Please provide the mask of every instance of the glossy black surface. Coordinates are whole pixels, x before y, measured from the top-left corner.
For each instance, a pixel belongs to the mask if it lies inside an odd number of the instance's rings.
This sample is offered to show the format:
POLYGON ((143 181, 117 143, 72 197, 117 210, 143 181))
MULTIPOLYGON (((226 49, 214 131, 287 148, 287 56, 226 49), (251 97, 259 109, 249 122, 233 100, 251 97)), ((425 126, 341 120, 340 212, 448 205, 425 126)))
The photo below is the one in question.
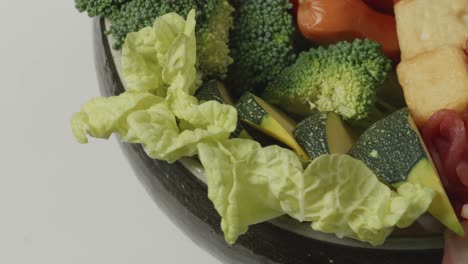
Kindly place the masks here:
MULTIPOLYGON (((123 143, 121 147, 142 183, 160 208, 170 217, 173 222, 197 244, 225 263, 260 263, 309 264, 313 263, 324 264, 388 264, 441 263, 442 255, 442 250, 414 251, 401 251, 366 249, 360 249, 325 243, 286 231, 269 223, 263 223, 251 227, 246 235, 241 236, 236 245, 230 247, 225 243, 220 226, 220 218, 208 198, 206 191, 206 186, 178 162, 171 164, 161 161, 150 159, 144 152, 140 145, 123 143)), ((103 20, 94 19, 94 40, 96 65, 101 93, 106 96, 117 95, 124 91, 122 83, 119 78, 111 53, 107 38, 103 33, 104 25, 103 20)), ((157 251, 164 248, 155 248, 155 263, 157 263, 157 251)))

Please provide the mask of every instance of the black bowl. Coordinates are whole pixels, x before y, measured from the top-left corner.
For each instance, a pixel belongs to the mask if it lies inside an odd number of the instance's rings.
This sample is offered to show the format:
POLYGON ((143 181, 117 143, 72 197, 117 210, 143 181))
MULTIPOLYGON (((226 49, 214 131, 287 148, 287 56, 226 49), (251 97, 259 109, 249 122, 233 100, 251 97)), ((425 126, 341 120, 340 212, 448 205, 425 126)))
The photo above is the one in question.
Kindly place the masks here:
MULTIPOLYGON (((123 150, 139 179, 161 209, 170 217, 172 221, 196 243, 225 263, 256 263, 307 264, 314 263, 357 264, 394 263, 405 264, 424 263, 428 264, 435 263, 440 264, 442 257, 442 238, 439 234, 416 238, 408 238, 404 235, 390 239, 384 246, 375 248, 366 244, 344 239, 340 240, 329 234, 316 235, 305 234, 298 223, 289 223, 287 218, 251 226, 248 232, 240 238, 234 246, 229 246, 225 243, 220 226, 220 218, 207 196, 207 186, 197 177, 181 162, 170 164, 166 162, 152 159, 146 155, 141 145, 122 143, 123 150)), ((94 19, 94 38, 95 58, 99 84, 102 95, 107 96, 117 95, 124 92, 124 87, 119 75, 118 69, 108 37, 104 34, 106 23, 103 19, 94 19)))

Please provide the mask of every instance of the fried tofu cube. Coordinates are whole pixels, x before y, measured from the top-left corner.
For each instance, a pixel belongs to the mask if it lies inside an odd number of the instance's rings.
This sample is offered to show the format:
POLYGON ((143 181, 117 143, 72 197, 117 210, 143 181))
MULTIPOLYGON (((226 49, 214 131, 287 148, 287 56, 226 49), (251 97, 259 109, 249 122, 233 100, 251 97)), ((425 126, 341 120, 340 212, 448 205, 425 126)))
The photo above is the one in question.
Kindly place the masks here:
POLYGON ((402 60, 406 60, 423 52, 429 51, 445 45, 453 45, 457 47, 462 48, 468 36, 468 0, 401 0, 395 7, 395 14, 397 25, 397 30, 401 52, 402 60))
POLYGON ((403 88, 405 99, 409 109, 418 127, 423 126, 433 114, 439 110, 444 109, 454 110, 461 113, 468 111, 468 62, 467 57, 462 49, 452 46, 443 46, 433 51, 422 53, 408 60, 402 62, 398 65, 397 70, 399 81, 403 88))

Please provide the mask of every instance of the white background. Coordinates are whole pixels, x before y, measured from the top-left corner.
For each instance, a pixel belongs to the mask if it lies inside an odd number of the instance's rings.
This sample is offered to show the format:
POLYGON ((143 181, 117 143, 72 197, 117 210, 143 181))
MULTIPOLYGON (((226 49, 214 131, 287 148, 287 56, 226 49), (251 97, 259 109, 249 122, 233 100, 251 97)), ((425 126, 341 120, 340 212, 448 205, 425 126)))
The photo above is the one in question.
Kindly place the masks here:
POLYGON ((35 1, 14 1, 0 0, 0 7, 0 217, 0 263, 5 264, 61 264, 180 263, 219 263, 178 230, 155 205, 138 181, 114 138, 108 141, 93 140, 87 145, 81 145, 75 142, 69 127, 69 117, 92 97, 99 95, 92 51, 91 19, 75 10, 73 0, 35 1))

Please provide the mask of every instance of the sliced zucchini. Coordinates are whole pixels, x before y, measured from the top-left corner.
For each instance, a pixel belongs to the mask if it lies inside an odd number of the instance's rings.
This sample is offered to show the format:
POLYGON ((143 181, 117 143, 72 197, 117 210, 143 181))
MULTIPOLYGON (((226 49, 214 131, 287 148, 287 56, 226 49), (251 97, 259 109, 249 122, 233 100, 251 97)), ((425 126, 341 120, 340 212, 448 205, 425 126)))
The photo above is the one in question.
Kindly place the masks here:
POLYGON ((214 100, 220 103, 232 105, 234 104, 234 102, 231 97, 224 84, 219 81, 215 80, 212 80, 205 82, 197 91, 195 95, 200 102, 214 100))
POLYGON ((362 161, 382 179, 383 181, 396 187, 407 181, 420 184, 434 190, 436 195, 428 211, 443 224, 456 233, 460 235, 464 234, 463 229, 446 194, 442 185, 436 169, 412 118, 409 113, 407 108, 403 108, 374 124, 362 134, 351 150, 351 155, 362 161))
POLYGON ((316 158, 322 155, 329 154, 345 154, 349 152, 355 141, 354 135, 338 115, 332 112, 317 112, 300 122, 299 122, 294 131, 294 136, 297 141, 312 159, 316 158))
POLYGON ((297 153, 302 159, 307 160, 311 158, 307 154, 297 142, 293 135, 294 128, 296 127, 296 122, 283 113, 252 93, 247 92, 241 97, 236 105, 238 111, 239 119, 246 124, 268 135, 290 147, 297 152, 297 153))

